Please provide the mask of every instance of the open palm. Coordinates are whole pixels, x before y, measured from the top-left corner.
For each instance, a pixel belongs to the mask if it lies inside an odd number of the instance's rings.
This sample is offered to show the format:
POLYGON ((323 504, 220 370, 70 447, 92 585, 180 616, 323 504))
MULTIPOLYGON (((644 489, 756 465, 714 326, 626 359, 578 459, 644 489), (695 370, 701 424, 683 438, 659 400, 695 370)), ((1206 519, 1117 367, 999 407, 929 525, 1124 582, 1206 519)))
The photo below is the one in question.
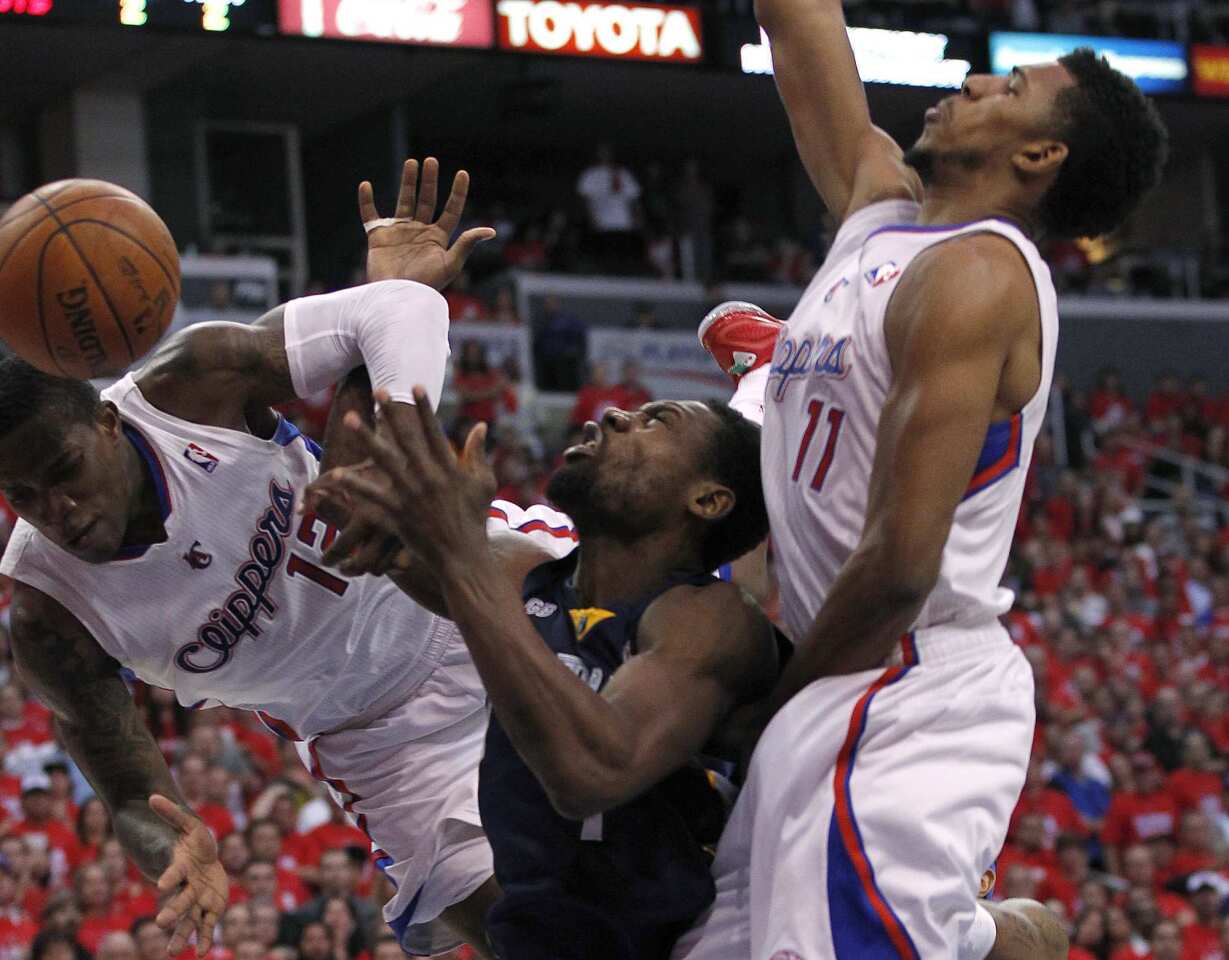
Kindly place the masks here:
POLYGON ((437 220, 432 220, 437 202, 439 166, 435 159, 429 157, 423 162, 420 186, 418 161, 411 159, 405 162, 394 218, 382 219, 377 212, 371 182, 365 181, 359 185, 359 213, 368 232, 367 275, 370 282, 391 279, 415 280, 442 291, 457 276, 477 243, 495 237, 495 231, 487 226, 464 231, 453 244, 452 238, 463 216, 469 188, 469 175, 463 170, 457 173, 443 211, 437 220))

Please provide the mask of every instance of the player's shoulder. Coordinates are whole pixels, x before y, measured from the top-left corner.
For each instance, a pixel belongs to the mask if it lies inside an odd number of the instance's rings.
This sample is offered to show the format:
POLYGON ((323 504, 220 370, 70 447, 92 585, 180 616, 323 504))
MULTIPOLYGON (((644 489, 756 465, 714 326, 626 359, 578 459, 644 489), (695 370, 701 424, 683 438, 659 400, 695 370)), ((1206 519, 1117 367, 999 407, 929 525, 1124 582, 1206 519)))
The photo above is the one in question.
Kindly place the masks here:
POLYGON ((762 610, 745 590, 731 582, 715 581, 707 584, 680 584, 664 592, 649 605, 641 619, 637 640, 641 652, 668 647, 672 655, 709 662, 715 672, 727 677, 741 690, 757 689, 771 683, 777 672, 778 649, 772 625, 762 610))
POLYGON ((1039 310, 1035 280, 1022 251, 1012 239, 998 232, 982 231, 960 235, 931 246, 918 254, 906 269, 886 311, 889 330, 893 324, 924 325, 928 332, 945 339, 1013 337, 1020 329, 1035 322, 1039 310), (993 316, 995 323, 986 323, 987 316, 993 316))

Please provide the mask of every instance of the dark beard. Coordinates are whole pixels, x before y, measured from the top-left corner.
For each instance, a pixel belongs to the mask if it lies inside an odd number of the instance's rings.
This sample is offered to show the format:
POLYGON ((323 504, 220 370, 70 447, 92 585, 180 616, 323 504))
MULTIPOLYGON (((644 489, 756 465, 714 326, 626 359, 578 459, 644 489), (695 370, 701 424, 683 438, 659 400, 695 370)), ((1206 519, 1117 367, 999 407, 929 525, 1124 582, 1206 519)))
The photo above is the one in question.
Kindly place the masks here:
POLYGON ((548 499, 571 518, 582 537, 605 537, 622 542, 632 542, 650 532, 654 524, 650 518, 641 517, 626 497, 621 497, 619 491, 603 489, 596 458, 587 457, 581 461, 563 464, 551 477, 545 491, 548 499))

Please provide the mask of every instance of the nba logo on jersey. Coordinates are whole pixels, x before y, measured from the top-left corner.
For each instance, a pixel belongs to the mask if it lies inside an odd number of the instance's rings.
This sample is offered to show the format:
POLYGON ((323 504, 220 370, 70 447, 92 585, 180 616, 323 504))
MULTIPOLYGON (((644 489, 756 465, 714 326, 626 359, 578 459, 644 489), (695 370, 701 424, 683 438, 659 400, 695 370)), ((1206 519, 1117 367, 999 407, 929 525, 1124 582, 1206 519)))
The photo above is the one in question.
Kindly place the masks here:
POLYGON ((868 271, 865 275, 867 281, 871 288, 878 288, 897 278, 902 273, 901 269, 895 261, 889 261, 868 271))
POLYGON ((218 458, 194 443, 189 443, 184 452, 185 457, 208 473, 213 473, 219 462, 218 458))

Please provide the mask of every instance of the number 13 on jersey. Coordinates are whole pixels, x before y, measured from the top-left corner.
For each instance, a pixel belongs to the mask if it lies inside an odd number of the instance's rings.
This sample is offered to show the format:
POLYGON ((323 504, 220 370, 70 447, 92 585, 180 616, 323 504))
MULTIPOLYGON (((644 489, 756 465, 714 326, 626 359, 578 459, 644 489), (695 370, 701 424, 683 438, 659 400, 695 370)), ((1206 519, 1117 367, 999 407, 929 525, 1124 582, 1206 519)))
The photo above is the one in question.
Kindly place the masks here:
POLYGON ((833 462, 840 433, 845 417, 845 411, 828 405, 826 418, 824 417, 825 403, 816 399, 811 399, 808 405, 808 421, 802 437, 792 474, 792 480, 798 482, 821 420, 826 420, 826 437, 823 442, 821 454, 810 481, 810 488, 816 492, 822 491, 828 473, 833 462))

